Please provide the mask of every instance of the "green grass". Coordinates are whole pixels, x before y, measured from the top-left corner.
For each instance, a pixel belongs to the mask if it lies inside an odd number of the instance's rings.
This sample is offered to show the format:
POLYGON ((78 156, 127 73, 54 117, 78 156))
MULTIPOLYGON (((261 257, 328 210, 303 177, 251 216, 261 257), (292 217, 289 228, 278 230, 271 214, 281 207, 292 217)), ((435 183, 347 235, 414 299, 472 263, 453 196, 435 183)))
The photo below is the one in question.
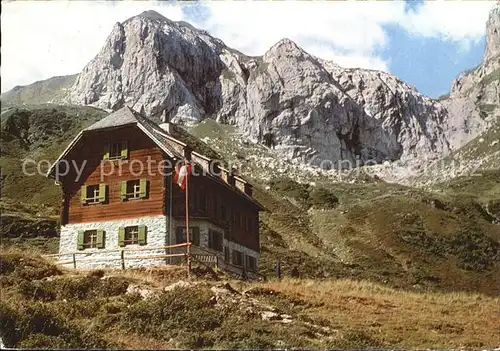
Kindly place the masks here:
MULTIPOLYGON (((47 105, 27 106, 20 108, 2 108, 1 134, 0 139, 1 154, 0 165, 2 172, 2 193, 3 197, 14 199, 22 199, 28 202, 53 206, 58 206, 60 199, 60 190, 52 180, 47 179, 44 175, 40 175, 35 166, 31 165, 27 166, 25 171, 36 174, 32 176, 26 175, 23 171, 23 160, 31 159, 37 162, 43 160, 53 163, 75 135, 82 129, 100 119, 108 113, 92 107, 69 106, 47 105)), ((47 171, 47 164, 42 164, 41 172, 47 171)))
POLYGON ((73 84, 77 78, 77 74, 73 75, 53 77, 46 80, 38 81, 32 84, 24 86, 16 86, 11 90, 2 94, 0 98, 3 106, 10 105, 16 106, 23 105, 27 105, 51 103, 58 103, 65 97, 69 89, 73 84))
POLYGON ((62 270, 40 257, 26 253, 0 251, 0 286, 2 293, 0 304, 0 335, 6 347, 35 348, 197 349, 260 349, 293 348, 313 349, 342 348, 363 349, 384 348, 416 349, 474 347, 492 348, 496 346, 497 314, 498 298, 475 294, 418 293, 391 289, 379 284, 340 279, 325 279, 321 280, 295 279, 271 280, 267 282, 215 281, 194 276, 184 282, 189 286, 170 287, 171 282, 177 280, 176 272, 164 271, 161 277, 143 270, 74 272, 62 270), (128 290, 132 286, 147 289, 152 295, 147 298, 128 290), (275 312, 274 320, 263 319, 263 312, 275 312))
POLYGON ((479 107, 480 111, 487 115, 493 113, 498 107, 498 105, 494 104, 480 104, 479 107))
POLYGON ((500 80, 500 68, 497 69, 484 77, 483 77, 480 83, 483 85, 487 85, 495 81, 500 80))
MULTIPOLYGON (((246 142, 237 134, 233 126, 221 125, 212 120, 206 120, 190 130, 194 135, 207 141, 208 145, 230 161, 238 160, 243 163, 242 172, 255 184, 254 197, 270 211, 261 213, 261 272, 271 277, 274 273, 274 266, 278 257, 282 262, 283 274, 288 275, 294 267, 298 267, 300 276, 306 278, 319 278, 338 277, 382 281, 389 286, 415 290, 452 291, 462 290, 483 292, 489 294, 500 293, 493 280, 499 269, 497 244, 500 236, 498 226, 493 224, 499 194, 497 173, 485 173, 484 177, 468 181, 440 185, 426 191, 384 182, 367 177, 352 183, 335 183, 323 176, 302 176, 303 183, 289 178, 304 172, 296 167, 280 172, 281 162, 271 151, 261 145, 246 142), (263 161, 263 167, 248 161, 256 158, 263 161), (277 161, 280 167, 270 168, 269 164, 277 161)), ((32 111, 27 118, 21 113, 11 114, 12 122, 4 122, 4 128, 11 134, 1 137, 6 157, 1 159, 12 169, 18 167, 19 157, 29 155, 51 155, 55 158, 82 126, 100 117, 101 111, 75 108, 69 111, 44 107, 38 110, 36 119, 32 111), (62 143, 50 146, 44 141, 32 141, 15 132, 20 130, 37 133, 47 130, 56 138, 60 138, 62 143), (63 121, 64 129, 58 130, 50 121, 55 117, 63 121)), ((16 177, 15 173, 4 178, 4 196, 13 199, 26 198, 26 204, 2 205, 6 209, 4 217, 16 216, 16 232, 23 232, 23 238, 13 237, 7 240, 6 245, 20 248, 35 247, 39 250, 55 251, 55 240, 46 241, 46 245, 36 239, 38 218, 57 220, 60 190, 44 177, 16 177), (42 203, 48 204, 42 212, 42 203)))

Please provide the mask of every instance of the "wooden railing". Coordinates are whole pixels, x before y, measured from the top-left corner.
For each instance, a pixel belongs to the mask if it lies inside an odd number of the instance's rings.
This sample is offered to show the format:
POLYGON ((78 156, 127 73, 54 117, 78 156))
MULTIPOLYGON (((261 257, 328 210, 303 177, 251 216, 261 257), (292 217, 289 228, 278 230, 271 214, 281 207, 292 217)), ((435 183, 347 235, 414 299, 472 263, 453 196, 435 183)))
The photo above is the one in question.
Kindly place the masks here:
MULTIPOLYGON (((97 261, 121 261, 121 269, 126 269, 126 260, 139 260, 162 259, 177 257, 184 257, 187 265, 189 275, 190 266, 187 254, 187 250, 181 253, 172 253, 145 255, 133 255, 138 252, 166 250, 186 248, 192 243, 184 243, 180 244, 166 246, 144 247, 105 249, 99 249, 95 251, 87 251, 85 250, 46 255, 43 257, 52 258, 60 258, 66 256, 71 256, 70 260, 58 260, 56 264, 71 264, 75 270, 79 263, 96 262, 96 258, 92 256, 116 252, 120 254, 115 257, 99 257, 97 261), (86 258, 76 258, 80 255, 91 256, 86 258)), ((234 270, 228 269, 234 273, 241 275, 244 266, 238 266, 226 261, 220 262, 218 255, 201 247, 196 246, 195 251, 190 254, 190 258, 210 268, 214 268, 226 270, 229 266, 234 270)), ((256 276, 260 279, 266 278, 259 273, 254 271, 247 271, 247 273, 256 276)))
POLYGON ((185 257, 187 263, 187 256, 186 252, 182 253, 174 253, 168 254, 128 256, 128 253, 134 253, 148 251, 152 251, 167 250, 177 248, 187 247, 190 243, 180 244, 165 246, 130 248, 100 249, 97 251, 84 251, 86 250, 55 254, 45 255, 43 257, 52 258, 59 258, 63 256, 73 256, 70 260, 57 261, 58 264, 73 264, 73 268, 77 269, 77 262, 95 262, 95 257, 92 257, 77 259, 77 255, 84 255, 88 256, 99 255, 106 253, 120 252, 119 257, 105 257, 99 258, 99 261, 121 261, 121 268, 125 270, 125 260, 134 260, 141 259, 139 260, 160 259, 174 257, 185 257))

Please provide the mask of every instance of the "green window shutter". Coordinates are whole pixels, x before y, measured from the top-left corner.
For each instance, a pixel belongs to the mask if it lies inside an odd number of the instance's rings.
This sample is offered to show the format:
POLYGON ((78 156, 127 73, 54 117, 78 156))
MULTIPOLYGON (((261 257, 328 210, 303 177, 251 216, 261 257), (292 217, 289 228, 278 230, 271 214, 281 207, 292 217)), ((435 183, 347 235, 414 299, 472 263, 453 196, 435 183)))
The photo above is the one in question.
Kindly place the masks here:
POLYGON ((121 145, 121 158, 123 159, 127 159, 128 157, 128 143, 127 141, 123 141, 121 145))
POLYGON ((110 144, 105 144, 104 149, 103 160, 109 160, 110 156, 110 144))
POLYGON ((147 180, 145 179, 140 179, 140 198, 146 198, 147 196, 147 180))
POLYGON ((77 249, 79 250, 83 250, 84 248, 84 231, 78 231, 77 242, 77 249))
POLYGON ((126 181, 122 181, 120 187, 120 197, 121 201, 125 201, 127 198, 127 194, 126 196, 127 190, 127 183, 126 181))
POLYGON ((86 185, 82 185, 81 188, 81 203, 86 203, 87 193, 87 187, 86 185))
POLYGON ((103 183, 99 184, 99 202, 104 203, 106 200, 106 196, 107 184, 103 183))
POLYGON ((146 226, 144 225, 139 225, 138 228, 138 239, 139 245, 146 245, 146 226))
POLYGON ((123 227, 119 227, 118 236, 118 243, 119 247, 124 247, 125 245, 125 228, 123 227))
POLYGON ((98 231, 97 229, 97 248, 103 248, 105 247, 104 236, 104 230, 99 229, 98 231))

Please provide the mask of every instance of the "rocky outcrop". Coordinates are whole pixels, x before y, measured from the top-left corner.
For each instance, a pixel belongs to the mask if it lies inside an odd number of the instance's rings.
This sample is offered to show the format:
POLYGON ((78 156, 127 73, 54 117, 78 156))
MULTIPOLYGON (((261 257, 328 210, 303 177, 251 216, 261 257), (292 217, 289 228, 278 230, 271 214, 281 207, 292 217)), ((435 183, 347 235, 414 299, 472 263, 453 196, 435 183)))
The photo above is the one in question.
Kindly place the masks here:
POLYGON ((490 13, 486 28, 486 46, 485 61, 496 58, 498 61, 498 56, 500 53, 500 2, 497 1, 496 5, 490 12, 490 13))
POLYGON ((457 148, 485 131, 500 115, 500 2, 490 12, 486 27, 486 48, 484 57, 480 65, 470 71, 464 72, 452 82, 450 98, 442 103, 451 114, 446 128, 446 135, 453 148, 457 148))
POLYGON ((390 74, 360 69, 345 69, 310 55, 290 40, 284 39, 277 43, 261 57, 249 57, 229 48, 221 41, 183 22, 173 22, 153 11, 147 11, 122 23, 117 23, 101 51, 82 71, 71 90, 68 101, 78 104, 92 105, 111 110, 119 108, 126 104, 153 117, 163 116, 177 123, 192 124, 209 117, 221 122, 236 125, 244 135, 255 141, 267 140, 284 156, 301 159, 313 163, 331 167, 341 160, 361 163, 400 159, 435 158, 447 153, 449 146, 442 128, 447 118, 447 112, 439 103, 422 95, 390 74))

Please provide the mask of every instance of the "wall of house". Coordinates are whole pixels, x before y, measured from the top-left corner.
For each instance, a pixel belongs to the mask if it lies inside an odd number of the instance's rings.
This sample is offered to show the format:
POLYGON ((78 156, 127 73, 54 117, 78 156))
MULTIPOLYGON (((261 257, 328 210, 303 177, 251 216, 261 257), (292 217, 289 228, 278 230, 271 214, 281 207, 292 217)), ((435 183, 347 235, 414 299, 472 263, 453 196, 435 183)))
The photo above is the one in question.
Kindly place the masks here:
MULTIPOLYGON (((221 228, 206 220, 196 220, 190 219, 189 224, 190 227, 198 227, 200 239, 199 246, 192 246, 191 251, 192 254, 205 254, 209 253, 217 255, 221 266, 226 267, 230 270, 238 274, 241 274, 241 268, 232 266, 232 254, 235 249, 241 252, 246 256, 251 256, 255 258, 258 266, 260 255, 258 252, 247 247, 234 242, 227 238, 227 229, 221 228), (229 261, 225 265, 224 256, 224 252, 213 250, 208 247, 209 239, 209 230, 211 229, 223 233, 224 237, 223 242, 223 246, 229 249, 229 261)), ((174 234, 177 227, 185 227, 185 220, 174 220, 174 234)), ((184 252, 185 248, 179 248, 174 252, 184 252)), ((174 241, 176 240, 174 235, 173 244, 180 244, 174 241)), ((246 264, 246 260, 244 258, 244 264, 246 264)))
POLYGON ((74 172, 67 176, 63 184, 65 196, 65 208, 63 212, 63 224, 70 223, 83 223, 114 219, 122 219, 165 214, 164 190, 165 178, 158 168, 162 163, 164 154, 141 130, 134 126, 130 126, 108 131, 96 131, 86 136, 68 156, 68 160, 73 160, 80 166, 86 160, 86 164, 81 179, 74 181, 75 177, 74 172), (120 197, 120 182, 133 179, 148 179, 148 198, 121 202, 120 197), (108 186, 108 201, 102 204, 83 205, 80 199, 80 189, 82 184, 91 185, 105 182, 108 186), (128 141, 129 156, 127 160, 105 161, 101 164, 106 143, 124 140, 128 141))
MULTIPOLYGON (((143 225, 147 226, 146 239, 147 245, 127 245, 123 249, 128 250, 136 248, 143 248, 163 246, 168 245, 168 217, 163 215, 143 217, 132 219, 126 219, 107 221, 67 224, 61 227, 60 238, 60 261, 73 260, 72 252, 77 252, 77 269, 117 268, 121 268, 120 251, 109 252, 108 250, 121 249, 118 245, 118 231, 120 227, 143 225), (105 231, 105 247, 101 249, 93 248, 88 248, 81 250, 77 250, 77 241, 78 231, 100 229, 105 231)), ((133 260, 125 260, 125 268, 136 268, 163 265, 166 263, 166 259, 137 259, 133 260)), ((141 256, 144 257, 165 254, 165 250, 147 250, 149 251, 126 252, 125 257, 141 256)), ((73 268, 73 263, 67 263, 66 267, 73 268)))
MULTIPOLYGON (((190 218, 195 219, 201 219, 209 221, 218 227, 225 230, 229 239, 238 244, 245 246, 254 251, 260 252, 259 229, 259 213, 257 209, 246 200, 239 196, 233 191, 218 183, 205 177, 201 177, 191 176, 189 183, 189 188, 190 218), (225 207, 225 214, 222 212, 225 207)), ((173 190, 173 217, 179 220, 185 218, 185 192, 180 190, 178 186, 174 185, 173 190)))

